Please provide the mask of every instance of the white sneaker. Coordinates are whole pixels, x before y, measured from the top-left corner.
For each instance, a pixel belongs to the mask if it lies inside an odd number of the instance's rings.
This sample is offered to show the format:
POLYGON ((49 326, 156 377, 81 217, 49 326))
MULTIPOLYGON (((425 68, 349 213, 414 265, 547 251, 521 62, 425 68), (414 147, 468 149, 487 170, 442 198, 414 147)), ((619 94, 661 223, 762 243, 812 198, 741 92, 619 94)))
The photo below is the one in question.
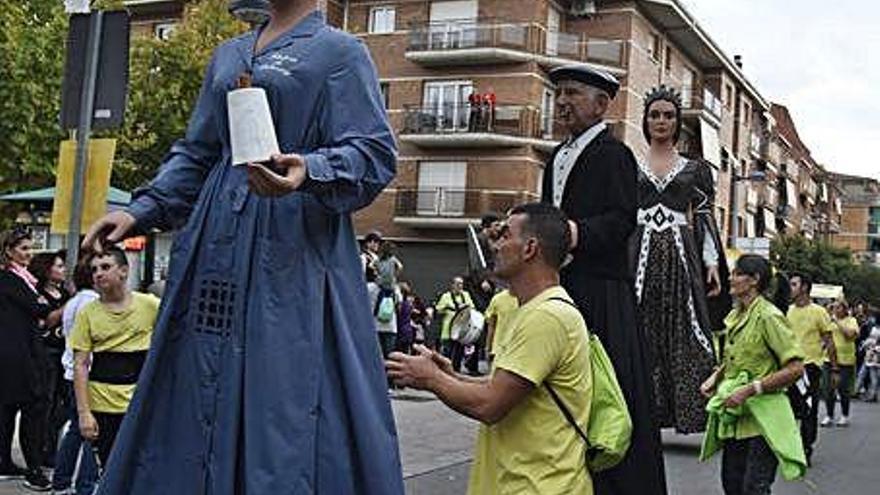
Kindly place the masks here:
POLYGON ((822 427, 828 427, 832 425, 833 423, 833 418, 826 416, 820 423, 821 428, 822 427))
POLYGON ((843 416, 837 420, 836 425, 836 426, 840 427, 844 427, 849 426, 850 422, 849 423, 849 419, 847 416, 843 416))

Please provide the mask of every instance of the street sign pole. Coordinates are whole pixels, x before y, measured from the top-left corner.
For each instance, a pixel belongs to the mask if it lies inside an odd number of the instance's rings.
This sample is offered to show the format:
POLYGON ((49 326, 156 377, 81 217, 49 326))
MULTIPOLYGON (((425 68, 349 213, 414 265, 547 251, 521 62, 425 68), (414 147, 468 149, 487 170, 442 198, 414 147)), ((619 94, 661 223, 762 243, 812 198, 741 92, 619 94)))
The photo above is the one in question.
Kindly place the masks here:
POLYGON ((103 12, 99 10, 90 15, 88 44, 85 63, 85 71, 82 88, 79 120, 76 133, 77 141, 77 147, 72 196, 70 220, 67 236, 67 257, 66 262, 69 274, 72 274, 78 260, 81 229, 85 171, 89 160, 89 141, 94 111, 96 84, 103 26, 103 12))

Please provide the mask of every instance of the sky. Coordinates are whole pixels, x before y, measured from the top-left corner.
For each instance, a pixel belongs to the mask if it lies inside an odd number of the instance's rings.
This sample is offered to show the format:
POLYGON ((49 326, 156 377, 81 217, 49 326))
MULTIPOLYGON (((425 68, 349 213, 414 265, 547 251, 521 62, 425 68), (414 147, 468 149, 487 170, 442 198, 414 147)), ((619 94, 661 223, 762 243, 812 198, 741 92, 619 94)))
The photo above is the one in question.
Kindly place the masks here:
POLYGON ((734 54, 742 55, 744 73, 765 98, 788 107, 801 138, 817 161, 833 171, 880 179, 880 154, 876 148, 880 145, 880 1, 870 0, 681 0, 699 24, 732 60, 734 54))

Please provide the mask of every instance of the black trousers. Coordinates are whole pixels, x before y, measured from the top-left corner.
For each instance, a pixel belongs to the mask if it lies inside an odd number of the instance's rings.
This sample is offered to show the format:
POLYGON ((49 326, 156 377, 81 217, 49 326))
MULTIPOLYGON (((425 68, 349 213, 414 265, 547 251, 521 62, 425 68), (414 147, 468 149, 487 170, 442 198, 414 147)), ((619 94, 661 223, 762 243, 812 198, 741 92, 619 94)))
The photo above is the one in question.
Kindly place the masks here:
POLYGON ((759 436, 741 440, 729 440, 724 443, 722 462, 722 484, 725 495, 770 495, 771 487, 775 479, 778 462, 773 452, 763 437, 759 436))
POLYGON ((801 422, 800 429, 806 456, 809 462, 813 451, 813 445, 817 439, 818 429, 818 419, 819 405, 821 398, 821 384, 822 372, 820 367, 815 364, 806 364, 804 367, 809 382, 806 396, 810 401, 806 416, 801 422))
POLYGON ((3 457, 0 461, 12 463, 11 450, 15 427, 15 416, 21 412, 19 438, 20 445, 28 470, 34 470, 39 469, 44 461, 43 456, 44 440, 47 429, 47 402, 43 399, 37 399, 23 403, 3 404, 0 408, 0 453, 3 457))
POLYGON ((849 416, 850 406, 850 397, 855 371, 855 365, 839 365, 839 380, 835 388, 832 382, 830 365, 828 363, 823 367, 824 379, 826 386, 825 396, 826 412, 829 417, 834 418, 836 401, 837 397, 839 397, 843 416, 849 416))
POLYGON ((462 361, 464 357, 464 346, 457 341, 449 340, 443 340, 441 346, 441 353, 452 361, 452 365, 455 372, 459 372, 461 367, 462 361))
POLYGON ((94 443, 100 463, 100 468, 103 469, 107 464, 117 435, 125 415, 109 413, 92 412, 98 425, 98 438, 94 443))

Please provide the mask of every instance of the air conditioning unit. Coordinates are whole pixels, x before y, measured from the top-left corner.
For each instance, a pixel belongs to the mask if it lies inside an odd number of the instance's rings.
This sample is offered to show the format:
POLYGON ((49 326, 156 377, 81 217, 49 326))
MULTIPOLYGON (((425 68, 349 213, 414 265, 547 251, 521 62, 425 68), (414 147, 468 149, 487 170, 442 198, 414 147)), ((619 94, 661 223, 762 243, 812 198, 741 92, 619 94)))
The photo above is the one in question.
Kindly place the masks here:
POLYGON ((596 13, 596 9, 595 0, 572 0, 570 10, 571 15, 576 16, 587 16, 596 13))

